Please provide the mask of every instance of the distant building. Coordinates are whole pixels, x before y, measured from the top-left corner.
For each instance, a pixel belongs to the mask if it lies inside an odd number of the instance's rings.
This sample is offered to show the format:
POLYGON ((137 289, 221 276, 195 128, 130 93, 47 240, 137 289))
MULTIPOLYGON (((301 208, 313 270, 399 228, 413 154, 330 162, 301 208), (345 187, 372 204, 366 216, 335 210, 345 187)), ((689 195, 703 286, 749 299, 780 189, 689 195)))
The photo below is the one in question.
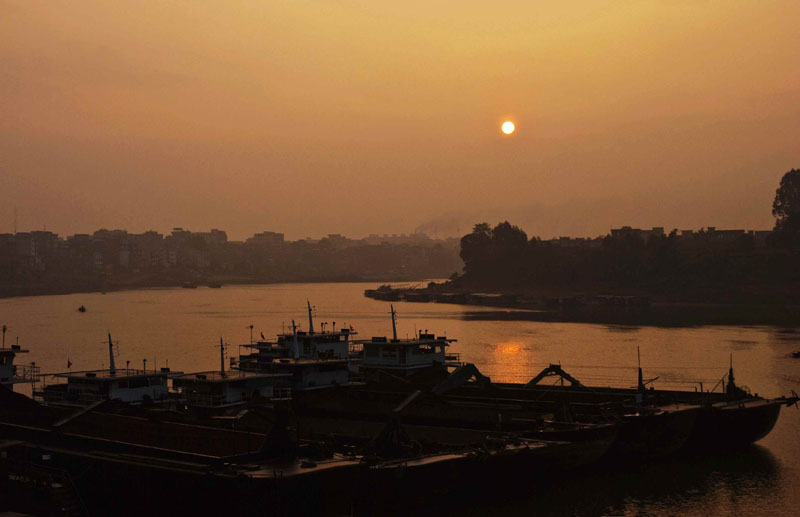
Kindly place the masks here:
POLYGON ((644 230, 628 226, 624 226, 616 229, 611 229, 610 233, 613 238, 626 238, 630 236, 635 236, 641 238, 646 244, 651 238, 658 237, 663 237, 665 234, 664 227, 654 227, 649 230, 644 230))
POLYGON ((416 232, 412 234, 385 234, 381 235, 375 234, 370 234, 369 236, 362 239, 363 243, 371 245, 385 244, 427 244, 432 242, 430 238, 427 234, 420 232, 416 232))
POLYGON ((275 246, 280 246, 284 244, 284 234, 270 231, 265 231, 260 233, 254 234, 251 238, 246 239, 245 244, 253 245, 266 246, 270 247, 275 246))
POLYGON ((543 242, 545 242, 552 246, 563 248, 593 248, 601 246, 602 239, 582 238, 559 237, 543 242))

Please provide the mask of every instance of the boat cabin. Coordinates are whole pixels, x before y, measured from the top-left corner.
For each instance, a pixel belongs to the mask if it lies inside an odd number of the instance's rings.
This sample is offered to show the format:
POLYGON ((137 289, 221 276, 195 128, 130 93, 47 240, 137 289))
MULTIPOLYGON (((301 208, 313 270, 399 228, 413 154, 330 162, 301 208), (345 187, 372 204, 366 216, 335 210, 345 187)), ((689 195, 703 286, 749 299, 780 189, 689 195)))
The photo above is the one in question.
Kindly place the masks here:
POLYGON ((374 337, 368 341, 363 341, 364 355, 360 368, 364 370, 375 369, 384 369, 400 371, 408 371, 428 368, 452 366, 460 366, 458 354, 450 354, 446 351, 450 343, 457 340, 420 331, 417 337, 410 339, 388 339, 384 337, 374 337))
POLYGON ((264 340, 249 344, 240 345, 240 352, 238 360, 231 361, 233 365, 241 370, 260 371, 265 365, 270 365, 273 361, 283 359, 348 359, 352 342, 351 337, 356 333, 347 328, 336 331, 308 332, 298 331, 285 334, 279 334, 276 341, 268 341, 264 340), (242 349, 250 350, 242 354, 242 349))
POLYGON ((162 368, 161 371, 148 371, 128 369, 121 371, 108 369, 53 374, 53 378, 58 382, 34 391, 34 397, 46 404, 66 406, 86 406, 102 400, 117 400, 133 404, 140 404, 144 402, 166 400, 168 396, 168 380, 170 373, 169 368, 162 368))
POLYGON ((15 359, 17 354, 28 353, 29 350, 23 349, 18 345, 13 345, 9 348, 0 348, 0 384, 10 386, 14 384, 25 382, 34 382, 38 376, 38 368, 35 364, 27 365, 23 365, 21 368, 14 364, 15 359))
POLYGON ((328 387, 349 385, 350 379, 349 360, 333 358, 329 359, 313 359, 302 358, 298 359, 286 359, 276 360, 272 365, 272 372, 287 374, 288 386, 295 390, 300 391, 328 387))
POLYGON ((285 400, 289 398, 289 390, 278 385, 285 383, 290 374, 284 374, 238 371, 231 371, 225 372, 217 370, 180 375, 173 377, 172 382, 173 390, 181 395, 188 407, 207 410, 224 410, 239 406, 255 398, 261 397, 276 400, 285 400))
POLYGON ((264 340, 250 344, 240 345, 240 353, 238 358, 231 358, 231 367, 241 371, 283 374, 287 378, 280 383, 295 390, 303 390, 340 385, 347 385, 350 381, 351 348, 357 346, 351 338, 357 333, 351 328, 344 327, 337 330, 334 322, 332 330, 326 330, 324 323, 321 331, 315 332, 311 305, 307 301, 309 330, 305 332, 297 330, 297 325, 292 321, 292 332, 279 334, 276 341, 268 341, 264 340), (243 353, 242 348, 250 351, 243 353))
POLYGON ((395 374, 406 375, 427 369, 447 371, 447 367, 451 366, 455 367, 462 366, 458 354, 446 352, 449 344, 457 340, 421 331, 412 339, 397 339, 396 312, 391 305, 393 337, 389 339, 385 337, 374 337, 370 340, 360 342, 363 346, 363 360, 359 368, 366 374, 376 370, 388 370, 395 374))
POLYGON ((308 331, 299 331, 297 325, 292 321, 292 332, 278 334, 276 341, 263 340, 253 343, 240 345, 239 359, 232 359, 231 365, 241 370, 254 371, 260 371, 271 368, 272 363, 276 360, 291 359, 317 359, 324 360, 349 358, 353 344, 351 337, 357 334, 352 328, 342 327, 337 332, 335 321, 332 325, 332 330, 326 330, 323 322, 321 332, 314 332, 313 309, 307 301, 308 319, 308 331), (250 350, 246 353, 242 353, 242 348, 250 350))
POLYGON ((117 344, 113 342, 109 332, 108 337, 109 364, 111 368, 105 369, 52 374, 55 384, 45 385, 33 391, 34 398, 51 405, 74 406, 87 406, 103 400, 116 400, 133 404, 164 401, 168 399, 168 379, 175 374, 171 373, 169 368, 163 368, 159 371, 138 370, 127 367, 119 370, 115 367, 115 359, 117 355, 117 344))

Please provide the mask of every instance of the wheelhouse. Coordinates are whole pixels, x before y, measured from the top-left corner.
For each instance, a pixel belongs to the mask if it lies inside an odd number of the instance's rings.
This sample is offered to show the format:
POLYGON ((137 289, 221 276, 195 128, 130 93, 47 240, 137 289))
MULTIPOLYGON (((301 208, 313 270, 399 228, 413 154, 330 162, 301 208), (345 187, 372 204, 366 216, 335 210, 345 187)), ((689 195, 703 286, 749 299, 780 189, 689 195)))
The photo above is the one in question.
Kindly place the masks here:
POLYGON ((288 374, 265 373, 241 371, 207 371, 175 376, 172 380, 173 389, 189 408, 208 410, 224 410, 240 406, 254 399, 261 398, 275 400, 285 400, 289 398, 289 390, 279 386, 285 384, 288 374))

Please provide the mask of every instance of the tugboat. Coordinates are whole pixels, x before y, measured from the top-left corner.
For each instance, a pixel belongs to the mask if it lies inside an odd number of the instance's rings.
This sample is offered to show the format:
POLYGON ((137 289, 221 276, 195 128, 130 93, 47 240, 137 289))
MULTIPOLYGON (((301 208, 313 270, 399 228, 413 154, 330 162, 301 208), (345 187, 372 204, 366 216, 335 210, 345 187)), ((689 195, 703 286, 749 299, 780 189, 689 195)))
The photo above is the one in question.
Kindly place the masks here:
POLYGON ((199 372, 172 376, 172 385, 174 392, 186 407, 195 413, 203 415, 222 415, 238 411, 252 400, 259 398, 273 401, 290 399, 290 389, 276 387, 281 381, 286 382, 291 375, 287 373, 272 373, 252 371, 225 371, 224 352, 225 346, 220 338, 220 370, 199 372))
POLYGON ((78 312, 85 313, 87 309, 86 308, 84 305, 81 305, 77 310, 78 312))
POLYGON ((351 346, 354 352, 357 345, 350 338, 357 333, 351 328, 343 327, 337 330, 334 322, 332 331, 324 330, 324 324, 321 332, 314 332, 313 309, 307 300, 308 320, 308 331, 299 331, 293 319, 291 328, 293 332, 279 334, 276 341, 261 340, 255 343, 240 345, 240 353, 238 358, 231 358, 231 368, 242 371, 290 374, 286 384, 295 391, 311 390, 334 386, 345 386, 350 384, 351 364, 354 360, 351 354, 351 346), (242 348, 253 350, 249 353, 241 353, 242 348))
POLYGON ((24 383, 28 382, 33 383, 37 382, 39 377, 39 367, 32 363, 29 365, 24 365, 20 367, 14 364, 17 354, 28 353, 29 350, 21 348, 20 344, 11 345, 10 349, 5 347, 5 337, 8 327, 4 324, 2 327, 2 346, 0 349, 0 385, 8 387, 12 389, 15 384, 24 383))
POLYGON ((118 400, 136 405, 148 402, 168 401, 168 379, 173 375, 167 367, 158 371, 146 369, 146 359, 141 370, 131 368, 127 364, 125 369, 118 371, 115 365, 116 347, 109 332, 108 343, 110 367, 106 369, 59 373, 52 374, 52 378, 56 380, 56 384, 45 385, 33 391, 34 399, 48 405, 75 407, 84 407, 107 400, 118 400))
POLYGON ((459 355, 455 353, 448 353, 447 349, 456 339, 440 336, 420 330, 414 338, 408 339, 398 339, 396 320, 397 314, 392 304, 390 310, 392 321, 392 340, 385 337, 374 337, 370 340, 358 341, 363 347, 363 360, 359 368, 367 381, 378 380, 386 375, 403 378, 413 377, 432 376, 439 378, 448 374, 448 368, 457 368, 462 366, 459 355))

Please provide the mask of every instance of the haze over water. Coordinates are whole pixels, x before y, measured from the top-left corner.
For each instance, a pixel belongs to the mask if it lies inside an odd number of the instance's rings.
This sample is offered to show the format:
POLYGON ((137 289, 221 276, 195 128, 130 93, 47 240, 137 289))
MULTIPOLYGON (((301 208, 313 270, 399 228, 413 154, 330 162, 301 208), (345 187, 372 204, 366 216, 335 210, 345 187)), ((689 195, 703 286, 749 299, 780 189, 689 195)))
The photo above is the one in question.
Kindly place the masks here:
MULTIPOLYGON (((231 344, 229 355, 238 353, 235 345, 249 341, 249 324, 270 339, 293 319, 307 330, 306 298, 316 307, 315 330, 325 321, 354 327, 362 338, 392 333, 388 303, 362 297, 363 290, 373 284, 283 284, 258 286, 226 286, 221 289, 167 289, 0 299, 0 323, 8 323, 7 345, 17 337, 32 353, 18 357, 18 365, 34 361, 46 372, 65 371, 68 358, 74 370, 108 367, 106 330, 120 343, 119 368, 129 359, 132 367, 158 365, 186 372, 219 368, 218 337, 231 344), (86 314, 75 311, 82 304, 88 308, 86 314)), ((787 353, 800 348, 800 330, 768 327, 705 327, 683 328, 633 327, 525 321, 523 313, 445 304, 397 303, 399 335, 425 330, 459 339, 451 348, 495 381, 526 382, 550 362, 561 362, 564 369, 591 385, 635 386, 636 348, 640 346, 645 378, 659 377, 654 386, 691 388, 693 380, 702 380, 707 390, 724 375, 732 352, 737 382, 764 396, 790 395, 791 390, 800 391, 800 360, 788 358, 787 353)), ((473 515, 520 515, 538 511, 559 515, 794 515, 800 504, 800 451, 796 446, 796 435, 800 427, 800 410, 784 408, 774 431, 750 450, 735 456, 673 460, 654 463, 609 474, 578 476, 570 482, 499 501, 485 495, 473 501, 420 501, 421 507, 473 515)))

